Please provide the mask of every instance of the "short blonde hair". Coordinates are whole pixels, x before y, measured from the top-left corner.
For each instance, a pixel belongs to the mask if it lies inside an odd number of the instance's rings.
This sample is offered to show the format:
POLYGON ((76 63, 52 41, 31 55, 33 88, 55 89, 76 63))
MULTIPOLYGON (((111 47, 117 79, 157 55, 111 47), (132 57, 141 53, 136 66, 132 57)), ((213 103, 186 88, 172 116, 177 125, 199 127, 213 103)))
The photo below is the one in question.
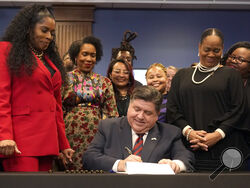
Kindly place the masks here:
POLYGON ((147 77, 148 71, 153 68, 156 67, 158 67, 162 69, 165 73, 166 76, 167 74, 167 69, 163 64, 159 63, 152 63, 154 64, 150 65, 145 74, 145 77, 147 77))
POLYGON ((176 73, 178 70, 178 68, 174 66, 169 66, 165 69, 171 69, 175 71, 176 73))

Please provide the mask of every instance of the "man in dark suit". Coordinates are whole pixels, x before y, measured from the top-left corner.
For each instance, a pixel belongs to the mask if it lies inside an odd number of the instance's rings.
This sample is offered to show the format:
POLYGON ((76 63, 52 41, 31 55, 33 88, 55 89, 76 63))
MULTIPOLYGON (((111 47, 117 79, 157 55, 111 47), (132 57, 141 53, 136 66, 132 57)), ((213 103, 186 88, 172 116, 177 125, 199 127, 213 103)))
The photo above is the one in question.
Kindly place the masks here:
MULTIPOLYGON (((152 87, 146 86, 136 87, 131 97, 127 117, 108 119, 100 121, 98 131, 94 139, 83 156, 83 168, 90 170, 103 170, 108 171, 112 170, 116 172, 122 171, 126 171, 126 161, 144 162, 148 162, 164 164, 169 164, 176 174, 182 171, 192 170, 192 164, 194 161, 194 155, 183 146, 181 139, 181 130, 173 125, 157 122, 160 107, 162 100, 162 96, 157 90, 152 87), (138 135, 142 135, 143 141, 142 150, 133 152, 133 154, 129 152, 137 144, 138 135)), ((139 145, 137 149, 141 147, 139 145)))

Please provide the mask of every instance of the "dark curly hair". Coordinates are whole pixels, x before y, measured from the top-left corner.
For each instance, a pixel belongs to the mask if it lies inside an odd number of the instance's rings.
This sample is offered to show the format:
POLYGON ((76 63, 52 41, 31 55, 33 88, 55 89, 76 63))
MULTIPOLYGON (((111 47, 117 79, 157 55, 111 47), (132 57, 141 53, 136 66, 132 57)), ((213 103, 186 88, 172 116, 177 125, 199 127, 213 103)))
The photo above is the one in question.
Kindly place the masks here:
POLYGON ((134 59, 137 59, 135 55, 135 50, 131 44, 130 45, 130 41, 134 40, 137 36, 138 34, 136 32, 132 32, 128 30, 124 32, 123 38, 121 44, 122 45, 118 48, 112 48, 112 52, 111 61, 114 59, 116 59, 119 52, 122 51, 126 51, 130 52, 130 53, 132 57, 132 63, 134 59))
POLYGON ((227 52, 226 52, 221 60, 221 64, 224 65, 225 65, 229 55, 231 55, 236 49, 241 48, 245 48, 250 50, 250 42, 248 41, 241 41, 239 42, 238 42, 232 45, 227 52))
MULTIPOLYGON (((51 8, 43 5, 34 4, 25 7, 15 16, 7 28, 3 37, 2 36, 2 41, 9 41, 12 45, 8 58, 8 65, 10 72, 14 75, 19 76, 23 69, 28 75, 31 75, 37 66, 36 60, 29 46, 30 36, 36 24, 44 18, 49 17, 55 19, 51 8)), ((44 52, 55 65, 61 73, 62 80, 66 83, 66 73, 64 69, 63 64, 58 51, 57 47, 55 43, 55 35, 53 39, 46 50, 44 52)))
POLYGON ((82 39, 84 40, 79 40, 72 42, 71 46, 70 46, 68 51, 71 59, 74 64, 76 64, 75 59, 78 55, 82 46, 85 44, 91 44, 95 47, 96 51, 96 62, 100 61, 102 56, 103 56, 103 50, 101 42, 99 39, 93 36, 88 36, 84 38, 82 39))
POLYGON ((119 62, 124 64, 127 69, 129 72, 129 76, 128 91, 127 91, 129 95, 131 95, 134 88, 134 84, 135 82, 133 74, 133 71, 131 65, 127 63, 122 59, 115 59, 111 61, 108 67, 107 72, 107 76, 112 82, 112 84, 113 86, 116 99, 118 99, 120 93, 119 92, 117 88, 111 79, 110 74, 112 73, 114 65, 119 62))

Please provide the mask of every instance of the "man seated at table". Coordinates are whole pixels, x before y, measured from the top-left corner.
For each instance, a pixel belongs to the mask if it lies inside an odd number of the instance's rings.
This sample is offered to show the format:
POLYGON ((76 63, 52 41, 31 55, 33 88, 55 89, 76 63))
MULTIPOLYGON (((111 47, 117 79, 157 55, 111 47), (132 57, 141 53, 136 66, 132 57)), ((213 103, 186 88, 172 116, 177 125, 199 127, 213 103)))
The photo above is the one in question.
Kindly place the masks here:
POLYGON ((181 130, 173 125, 162 123, 157 121, 162 101, 162 96, 155 88, 148 86, 141 86, 136 88, 135 88, 131 96, 127 117, 113 118, 100 121, 97 134, 83 156, 83 168, 89 170, 101 170, 108 171, 112 170, 116 172, 122 172, 126 171, 126 162, 130 161, 139 162, 147 162, 163 164, 169 164, 176 174, 183 171, 191 171, 194 160, 193 153, 187 150, 182 143, 181 138, 181 130))

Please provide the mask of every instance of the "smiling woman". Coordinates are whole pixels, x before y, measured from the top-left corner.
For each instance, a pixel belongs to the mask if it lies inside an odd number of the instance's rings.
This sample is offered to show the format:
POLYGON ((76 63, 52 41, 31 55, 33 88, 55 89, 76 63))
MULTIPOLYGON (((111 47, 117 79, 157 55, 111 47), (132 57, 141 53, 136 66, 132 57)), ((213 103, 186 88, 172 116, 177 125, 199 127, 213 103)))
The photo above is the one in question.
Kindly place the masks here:
POLYGON ((164 65, 163 65, 160 63, 154 63, 148 68, 145 76, 146 76, 147 85, 151 86, 158 90, 163 96, 163 99, 159 116, 158 120, 162 122, 166 122, 166 113, 167 93, 166 89, 167 85, 167 80, 168 82, 167 75, 167 70, 164 65))
MULTIPOLYGON (((202 33, 201 39, 199 45, 199 50, 200 62, 196 66, 179 70, 176 74, 172 81, 171 88, 168 96, 167 109, 167 118, 168 122, 174 124, 182 129, 183 136, 186 147, 194 151, 196 159, 195 169, 201 171, 214 171, 220 164, 220 158, 224 149, 231 147, 235 147, 243 152, 245 158, 248 153, 248 149, 245 138, 242 134, 244 130, 249 130, 249 125, 248 127, 240 122, 245 115, 246 105, 242 81, 240 75, 234 70, 228 67, 221 66, 220 62, 223 49, 223 34, 217 28, 209 28, 202 33)), ((246 167, 242 166, 241 171, 246 167)))
POLYGON ((130 96, 134 88, 134 78, 131 65, 122 59, 115 59, 114 61, 113 59, 109 65, 107 72, 107 76, 111 81, 114 89, 117 106, 118 111, 120 118, 121 116, 125 116, 127 115, 128 105, 129 107, 130 96))
POLYGON ((0 122, 0 153, 3 158, 4 171, 46 171, 51 168, 53 157, 58 155, 61 150, 64 157, 70 160, 74 152, 70 147, 65 135, 65 125, 63 121, 63 117, 61 99, 60 95, 62 80, 66 81, 65 74, 55 43, 55 20, 51 10, 47 7, 40 5, 32 5, 23 8, 16 16, 10 24, 7 29, 0 44, 0 67, 1 71, 0 78, 0 122))
POLYGON ((101 59, 102 53, 102 46, 100 40, 92 36, 88 36, 83 39, 72 44, 69 49, 69 54, 71 59, 76 65, 76 69, 68 73, 69 79, 69 84, 64 88, 63 105, 65 109, 65 115, 66 133, 69 140, 70 144, 75 151, 75 154, 73 158, 73 163, 70 168, 76 170, 82 169, 82 155, 86 150, 89 144, 97 131, 99 120, 109 117, 113 117, 118 116, 113 89, 111 82, 108 78, 95 73, 92 71, 96 63, 101 59))
MULTIPOLYGON (((243 81, 248 103, 247 102, 248 110, 247 115, 244 117, 240 123, 246 127, 249 127, 250 123, 250 42, 246 41, 241 41, 232 45, 225 55, 223 59, 225 64, 230 67, 236 69, 241 75, 243 81)), ((245 130, 244 132, 246 135, 248 142, 249 152, 250 150, 250 131, 246 132, 245 130)), ((248 156, 248 168, 250 171, 250 156, 248 156)))
POLYGON ((33 31, 32 30, 32 35, 30 35, 30 43, 33 48, 39 51, 43 51, 47 49, 50 43, 54 38, 55 34, 55 21, 53 18, 49 17, 45 17, 45 18, 36 24, 33 31))

